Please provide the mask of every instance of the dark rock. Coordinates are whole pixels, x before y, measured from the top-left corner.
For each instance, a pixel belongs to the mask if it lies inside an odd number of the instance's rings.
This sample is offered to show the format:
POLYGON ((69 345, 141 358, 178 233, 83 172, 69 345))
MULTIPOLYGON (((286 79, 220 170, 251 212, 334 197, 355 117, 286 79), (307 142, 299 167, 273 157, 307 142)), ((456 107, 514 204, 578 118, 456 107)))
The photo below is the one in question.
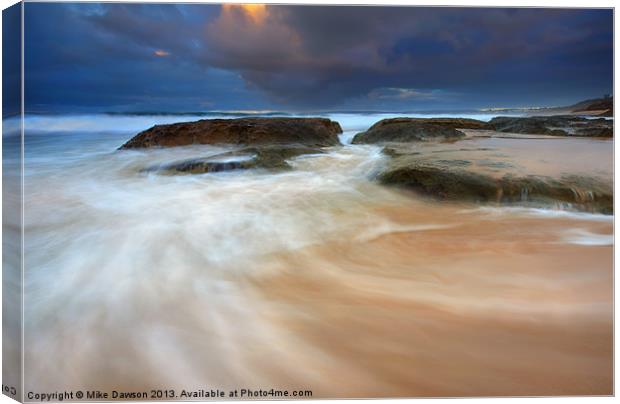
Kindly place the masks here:
POLYGON ((488 124, 485 122, 472 119, 452 118, 394 118, 379 121, 366 131, 359 133, 353 138, 352 143, 356 144, 369 143, 398 142, 406 142, 432 140, 458 140, 466 135, 457 129, 489 129, 488 124))
POLYGON ((492 119, 489 123, 497 132, 504 132, 526 134, 536 134, 549 135, 553 134, 562 135, 566 135, 566 131, 556 132, 552 129, 549 129, 549 127, 565 126, 567 122, 565 119, 546 117, 528 117, 524 118, 520 117, 497 117, 492 119))
POLYGON ((534 176, 518 177, 507 175, 499 181, 500 193, 500 202, 551 202, 555 201, 564 202, 585 210, 609 214, 613 213, 613 191, 611 187, 594 178, 572 175, 563 176, 558 179, 534 176))
POLYGON ((513 168, 514 166, 515 165, 506 162, 489 160, 485 159, 486 160, 480 160, 476 161, 477 164, 484 167, 487 167, 495 169, 502 169, 513 168))
POLYGON ((382 149, 382 153, 388 156, 393 157, 398 157, 404 155, 419 155, 422 153, 420 152, 414 152, 406 149, 404 150, 400 150, 399 148, 395 147, 385 147, 382 149))
POLYGON ((379 181, 385 184, 401 186, 415 190, 421 193, 442 199, 457 200, 466 200, 485 201, 494 200, 497 195, 497 188, 496 181, 491 177, 464 170, 450 170, 445 167, 424 163, 419 163, 388 169, 379 175, 379 181))
POLYGON ((593 178, 574 176, 564 176, 559 179, 539 176, 521 176, 505 175, 499 179, 485 174, 458 168, 447 168, 445 164, 437 164, 433 162, 410 163, 395 165, 380 174, 379 179, 384 184, 399 186, 414 190, 423 194, 440 199, 451 200, 516 204, 548 204, 561 203, 568 204, 578 209, 609 214, 613 214, 613 191, 610 185, 593 178))
POLYGON ((594 137, 613 137, 613 128, 608 126, 589 126, 591 127, 580 128, 576 129, 575 135, 579 136, 594 137))
POLYGON ((202 144, 266 145, 271 144, 299 144, 320 147, 331 146, 340 144, 337 134, 343 131, 337 122, 322 118, 240 118, 238 119, 209 119, 192 122, 163 125, 157 125, 137 135, 120 147, 121 149, 157 147, 167 147, 202 144))
POLYGON ((613 136, 613 121, 604 119, 589 119, 573 116, 536 116, 534 117, 497 117, 492 119, 489 124, 495 131, 502 132, 524 134, 533 134, 557 136, 577 136, 600 137, 609 137, 613 136))
POLYGON ((305 154, 320 154, 325 152, 320 148, 316 148, 299 145, 286 145, 282 146, 272 145, 274 146, 253 147, 243 148, 239 150, 208 157, 192 159, 161 165, 150 167, 144 170, 147 172, 157 172, 163 174, 201 174, 235 170, 262 169, 273 171, 287 170, 292 168, 286 160, 305 154))
POLYGON ((437 163, 438 163, 451 166, 468 166, 472 164, 471 161, 459 159, 454 159, 452 160, 438 160, 437 163))
POLYGON ((147 172, 156 172, 166 174, 176 174, 180 173, 187 174, 200 174, 247 169, 252 167, 252 160, 244 160, 246 159, 221 161, 213 160, 216 156, 209 158, 199 158, 181 161, 163 165, 150 167, 145 170, 147 172))

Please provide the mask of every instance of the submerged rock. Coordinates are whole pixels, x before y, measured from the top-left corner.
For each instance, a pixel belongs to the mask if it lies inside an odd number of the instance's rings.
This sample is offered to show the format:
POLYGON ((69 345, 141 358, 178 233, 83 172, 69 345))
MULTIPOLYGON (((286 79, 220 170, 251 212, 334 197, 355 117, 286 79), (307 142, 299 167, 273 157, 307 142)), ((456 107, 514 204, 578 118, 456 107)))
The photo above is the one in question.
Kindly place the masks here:
POLYGON ((397 142, 410 142, 430 140, 455 140, 466 136, 464 133, 457 129, 489 129, 488 123, 472 119, 456 118, 394 118, 381 120, 364 132, 358 133, 351 142, 355 144, 370 143, 397 142))
POLYGON ((601 118, 597 119, 589 119, 573 116, 536 116, 534 117, 498 117, 494 118, 489 122, 489 126, 495 131, 502 132, 524 134, 533 134, 559 136, 613 137, 613 121, 601 118))
POLYGON ((144 170, 147 172, 156 172, 164 174, 200 174, 218 172, 237 170, 252 168, 252 158, 246 160, 241 155, 239 160, 234 160, 218 161, 217 158, 222 156, 214 156, 209 158, 200 158, 185 160, 168 164, 150 167, 144 170))
POLYGON ((199 144, 228 144, 251 145, 284 144, 298 144, 319 147, 331 146, 340 144, 338 134, 342 133, 342 129, 337 122, 322 118, 240 118, 236 119, 208 119, 196 121, 155 126, 138 134, 118 149, 124 149, 158 147, 169 147, 199 144))
POLYGON ((199 174, 237 170, 260 169, 275 171, 292 169, 286 160, 305 154, 320 154, 325 152, 320 148, 297 145, 271 145, 273 146, 253 147, 243 148, 239 150, 208 157, 185 160, 168 164, 149 167, 143 171, 172 175, 177 174, 199 174))
POLYGON ((451 200, 516 204, 568 204, 578 209, 608 214, 613 213, 613 190, 610 185, 593 178, 577 176, 563 176, 558 179, 549 177, 528 175, 521 177, 509 174, 496 178, 490 175, 460 168, 458 164, 447 164, 440 162, 409 162, 405 164, 394 164, 379 175, 379 181, 385 184, 404 187, 440 199, 451 200))

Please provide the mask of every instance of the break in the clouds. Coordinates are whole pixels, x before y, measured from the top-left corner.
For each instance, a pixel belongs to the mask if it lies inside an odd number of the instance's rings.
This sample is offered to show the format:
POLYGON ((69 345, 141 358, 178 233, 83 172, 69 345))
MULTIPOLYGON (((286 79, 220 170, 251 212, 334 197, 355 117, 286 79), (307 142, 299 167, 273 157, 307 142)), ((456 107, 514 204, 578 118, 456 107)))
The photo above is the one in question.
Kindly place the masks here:
POLYGON ((30 110, 218 110, 265 109, 314 110, 337 109, 402 109, 472 108, 494 106, 560 105, 612 92, 613 22, 612 10, 564 9, 458 8, 244 5, 78 3, 25 3, 25 39, 26 108, 30 110))

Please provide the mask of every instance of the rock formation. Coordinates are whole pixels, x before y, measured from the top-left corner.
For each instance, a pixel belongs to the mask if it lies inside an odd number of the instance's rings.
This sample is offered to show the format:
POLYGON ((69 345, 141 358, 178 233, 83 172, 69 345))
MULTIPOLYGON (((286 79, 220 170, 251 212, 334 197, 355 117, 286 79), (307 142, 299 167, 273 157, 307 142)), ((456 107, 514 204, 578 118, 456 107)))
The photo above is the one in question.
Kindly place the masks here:
POLYGON ((318 147, 332 146, 340 144, 338 137, 342 130, 337 122, 322 118, 240 118, 238 119, 208 119, 191 122, 162 125, 157 125, 138 134, 119 148, 122 149, 161 147, 169 147, 202 144, 266 145, 271 144, 297 144, 318 147))
POLYGON ((385 119, 376 123, 366 131, 357 134, 351 142, 355 144, 370 143, 399 142, 406 142, 432 140, 455 140, 466 136, 463 132, 457 129, 489 129, 488 124, 485 122, 472 119, 456 118, 395 118, 391 119, 385 119))

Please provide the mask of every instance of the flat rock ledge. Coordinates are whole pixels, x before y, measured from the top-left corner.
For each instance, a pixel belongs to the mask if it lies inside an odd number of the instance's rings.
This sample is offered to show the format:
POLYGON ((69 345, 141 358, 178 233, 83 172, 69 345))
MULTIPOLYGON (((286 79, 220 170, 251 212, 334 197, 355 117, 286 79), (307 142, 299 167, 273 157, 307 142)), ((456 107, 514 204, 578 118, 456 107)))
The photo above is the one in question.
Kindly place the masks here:
POLYGON ((497 117, 487 122, 472 119, 458 118, 397 118, 381 120, 364 132, 356 134, 352 141, 353 144, 374 144, 398 142, 443 141, 454 141, 465 137, 463 130, 482 130, 520 134, 578 137, 613 137, 613 121, 603 118, 591 119, 575 116, 536 116, 534 117, 497 117))
POLYGON ((537 206, 557 205, 594 213, 613 214, 613 190, 611 186, 597 179, 582 176, 568 175, 557 178, 538 176, 517 176, 508 174, 498 178, 465 169, 455 164, 449 169, 445 165, 425 162, 390 167, 379 175, 379 181, 384 184, 406 188, 437 199, 447 200, 537 206))
POLYGON ((466 135, 457 129, 476 129, 480 130, 491 129, 487 123, 479 120, 460 118, 393 118, 379 121, 369 128, 367 131, 356 134, 352 141, 353 144, 367 144, 389 142, 408 142, 432 140, 458 140, 466 135))
POLYGON ((338 122, 323 118, 240 118, 236 119, 208 119, 196 121, 155 126, 138 134, 121 146, 118 150, 157 147, 170 147, 203 144, 265 145, 274 144, 297 144, 316 147, 327 147, 341 144, 337 135, 343 132, 338 122))
POLYGON ((571 116, 538 116, 534 117, 498 117, 494 118, 488 123, 495 131, 507 133, 547 135, 557 136, 598 137, 613 137, 613 120, 601 118, 595 119, 589 119, 581 117, 571 116))

